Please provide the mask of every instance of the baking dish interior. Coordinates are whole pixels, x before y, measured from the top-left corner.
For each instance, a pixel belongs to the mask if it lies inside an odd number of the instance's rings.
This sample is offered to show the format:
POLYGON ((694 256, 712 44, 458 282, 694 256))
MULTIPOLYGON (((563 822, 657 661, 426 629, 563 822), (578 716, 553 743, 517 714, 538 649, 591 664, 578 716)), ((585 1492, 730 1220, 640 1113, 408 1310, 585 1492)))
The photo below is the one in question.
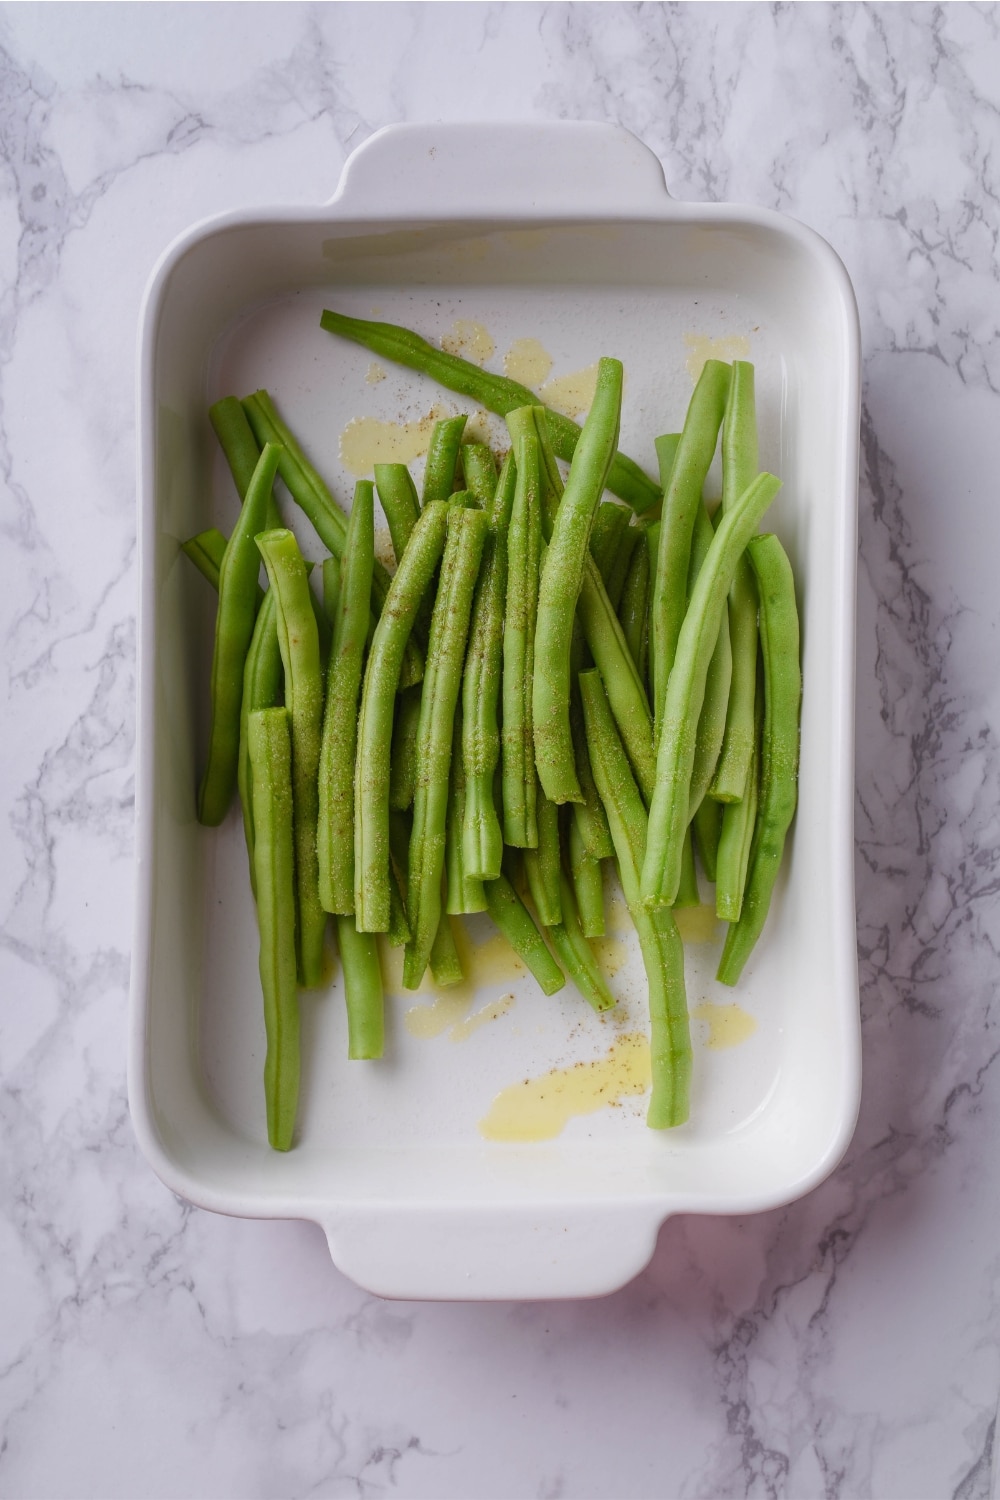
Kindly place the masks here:
MULTIPOLYGON (((670 1208, 751 1209, 791 1198, 829 1170, 848 1140, 857 1104, 857 1004, 850 824, 856 364, 847 281, 813 238, 768 216, 672 206, 669 217, 625 223, 363 225, 322 214, 226 224, 194 237, 165 263, 151 307, 143 375, 143 425, 153 456, 144 519, 144 609, 151 648, 152 773, 147 791, 150 902, 143 1062, 148 1111, 163 1176, 194 1201, 235 1212, 319 1216, 331 1203, 521 1203, 648 1199, 670 1208), (254 918, 238 811, 217 831, 198 827, 193 803, 204 740, 213 607, 210 591, 178 550, 180 540, 211 524, 230 530, 237 502, 206 418, 211 400, 266 387, 345 506, 355 479, 341 460, 340 434, 363 415, 398 424, 475 405, 383 363, 319 330, 322 306, 409 325, 435 340, 466 319, 489 332, 495 370, 516 339, 539 339, 560 376, 612 353, 626 364, 621 448, 655 473, 654 436, 680 428, 700 350, 755 361, 763 464, 784 482, 765 526, 778 532, 792 557, 802 606, 804 689, 799 813, 766 933, 735 993, 713 981, 722 932, 687 947, 690 1006, 736 1003, 755 1027, 740 1045, 714 1049, 696 1021, 692 1122, 669 1135, 646 1130, 641 1096, 571 1120, 557 1139, 524 1145, 486 1141, 477 1127, 500 1088, 599 1056, 643 1024, 643 972, 614 888, 607 889, 620 1017, 595 1017, 571 987, 548 1000, 524 974, 497 961, 487 918, 469 921, 472 980, 438 1035, 416 1034, 411 1009, 433 1012, 436 996, 388 986, 386 1059, 348 1065, 340 979, 302 1000, 304 1057, 300 1144, 286 1157, 267 1151, 261 1078, 264 1050, 254 918)), ((303 518, 294 519, 308 556, 322 552, 303 518)), ((502 425, 485 419, 482 429, 502 441, 502 425)))

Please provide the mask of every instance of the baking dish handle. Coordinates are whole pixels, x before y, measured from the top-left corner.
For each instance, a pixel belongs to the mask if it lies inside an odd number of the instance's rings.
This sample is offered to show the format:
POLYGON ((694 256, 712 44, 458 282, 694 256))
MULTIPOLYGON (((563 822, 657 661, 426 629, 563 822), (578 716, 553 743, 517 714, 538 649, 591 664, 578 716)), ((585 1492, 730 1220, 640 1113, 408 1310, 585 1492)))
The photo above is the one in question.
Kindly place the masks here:
POLYGON ((338 1269, 360 1286, 383 1297, 410 1300, 544 1300, 603 1296, 625 1285, 645 1268, 652 1256, 663 1215, 647 1208, 584 1205, 555 1208, 504 1205, 421 1207, 419 1214, 408 1214, 397 1205, 369 1204, 323 1223, 333 1260, 338 1269))
POLYGON ((352 153, 345 164, 338 189, 330 205, 336 212, 368 219, 504 217, 523 214, 550 217, 656 216, 669 201, 661 165, 654 153, 626 129, 602 122, 550 122, 527 124, 400 124, 380 129, 352 153))

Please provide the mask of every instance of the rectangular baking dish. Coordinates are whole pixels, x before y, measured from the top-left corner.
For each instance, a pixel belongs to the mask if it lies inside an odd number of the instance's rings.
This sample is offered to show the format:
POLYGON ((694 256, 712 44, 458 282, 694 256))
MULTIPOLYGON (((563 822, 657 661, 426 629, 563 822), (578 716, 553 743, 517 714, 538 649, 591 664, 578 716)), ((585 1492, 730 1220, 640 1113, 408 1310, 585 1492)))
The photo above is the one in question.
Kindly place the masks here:
MULTIPOLYGON (((656 157, 625 130, 593 123, 535 126, 399 126, 377 133, 348 160, 336 197, 321 209, 232 214, 195 227, 168 250, 154 271, 142 313, 139 360, 140 657, 136 909, 128 1083, 135 1130, 151 1166, 177 1195, 214 1211, 249 1217, 314 1219, 325 1229, 335 1264, 361 1285, 381 1295, 412 1298, 543 1298, 606 1294, 646 1265, 664 1218, 679 1212, 746 1213, 792 1201, 830 1173, 849 1143, 859 1102, 860 1060, 852 854, 854 613, 859 402, 859 329, 850 280, 831 248, 807 228, 768 211, 671 201, 656 157), (571 988, 548 1000, 526 976, 477 964, 445 1030, 434 996, 388 988, 386 1059, 348 1065, 340 981, 303 1000, 303 1086, 299 1145, 285 1156, 267 1150, 262 1086, 263 1038, 255 924, 238 812, 213 832, 197 825, 194 796, 204 736, 212 621, 210 592, 178 550, 179 541, 212 523, 230 530, 236 501, 206 418, 211 400, 267 387, 342 502, 354 485, 340 458, 340 433, 363 415, 397 423, 474 406, 320 331, 322 306, 408 325, 434 340, 464 321, 488 330, 494 369, 516 339, 538 338, 561 375, 613 353, 627 369, 620 447, 654 473, 653 437, 680 424, 692 385, 688 362, 709 348, 751 357, 757 368, 762 463, 784 482, 767 521, 791 554, 802 607, 804 687, 799 811, 766 932, 735 994, 714 984, 719 937, 688 946, 688 995, 695 1017, 734 1001, 751 1034, 739 1046, 711 1047, 711 1027, 696 1018, 692 1122, 671 1134, 647 1130, 641 1096, 571 1119, 555 1139, 518 1144, 484 1139, 477 1125, 506 1085, 604 1056, 620 1034, 643 1027, 642 963, 627 933, 615 937, 620 1019, 596 1018, 571 988)), ((488 922, 473 920, 469 944, 486 942, 488 922)))

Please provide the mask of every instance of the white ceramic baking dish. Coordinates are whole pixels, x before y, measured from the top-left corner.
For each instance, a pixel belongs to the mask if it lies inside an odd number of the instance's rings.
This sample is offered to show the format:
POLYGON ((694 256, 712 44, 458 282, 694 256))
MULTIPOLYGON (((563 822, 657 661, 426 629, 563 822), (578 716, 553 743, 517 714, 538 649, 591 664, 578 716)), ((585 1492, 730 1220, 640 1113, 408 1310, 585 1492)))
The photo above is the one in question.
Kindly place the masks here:
POLYGON ((178 1195, 220 1213, 317 1220, 342 1271, 377 1294, 418 1298, 537 1298, 604 1294, 630 1279, 648 1262, 662 1221, 676 1212, 745 1213, 779 1205, 809 1190, 836 1166, 853 1130, 861 1082, 852 854, 854 609, 859 395, 859 332, 851 284, 836 255, 811 230, 768 211, 671 201, 657 159, 628 132, 602 125, 392 127, 374 136, 348 160, 336 198, 320 209, 231 214, 198 226, 169 248, 153 274, 142 315, 139 372, 141 599, 136 920, 131 992, 130 1099, 137 1134, 151 1166, 178 1195), (205 417, 210 400, 267 386, 342 500, 354 482, 340 462, 339 435, 353 417, 414 420, 432 409, 474 409, 407 372, 371 370, 371 357, 319 330, 323 305, 405 324, 434 339, 465 318, 486 327, 496 344, 492 368, 517 338, 539 338, 560 375, 613 353, 628 370, 621 448, 653 470, 653 437, 680 424, 692 384, 687 361, 708 346, 745 353, 757 366, 762 462, 785 481, 768 521, 791 553, 802 602, 804 687, 799 814, 766 932, 735 995, 713 982, 718 941, 688 947, 691 1009, 735 1001, 756 1030, 738 1046, 713 1050, 696 1018, 692 1123, 670 1134, 648 1131, 641 1097, 571 1120, 556 1139, 519 1145, 485 1140, 477 1128, 498 1089, 607 1052, 618 1031, 642 1026, 643 980, 637 953, 625 937, 614 979, 624 1020, 598 1020, 571 989, 546 1000, 529 979, 480 969, 465 999, 472 1023, 414 1036, 404 1012, 435 997, 390 995, 385 1061, 347 1064, 341 989, 303 1000, 304 1058, 300 1143, 286 1156, 266 1148, 256 932, 237 813, 217 832, 199 828, 194 810, 211 634, 209 590, 178 551, 178 541, 213 522, 230 529, 235 502, 205 417))

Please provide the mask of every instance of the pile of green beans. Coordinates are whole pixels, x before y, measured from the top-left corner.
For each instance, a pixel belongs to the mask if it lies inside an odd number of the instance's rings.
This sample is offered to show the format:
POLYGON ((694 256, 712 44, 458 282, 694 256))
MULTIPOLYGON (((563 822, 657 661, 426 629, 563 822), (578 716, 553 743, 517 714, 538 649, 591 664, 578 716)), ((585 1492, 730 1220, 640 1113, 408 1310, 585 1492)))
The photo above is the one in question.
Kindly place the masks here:
POLYGON ((616 1004, 591 942, 605 934, 605 871, 616 868, 647 972, 652 1083, 648 1125, 673 1128, 688 1119, 692 1059, 682 945, 673 909, 702 902, 700 878, 715 885, 716 913, 729 924, 716 977, 736 984, 765 923, 796 801, 801 686, 798 618, 792 569, 777 536, 756 534, 780 481, 759 470, 753 366, 707 361, 680 430, 655 440, 659 484, 618 452, 624 372, 618 360, 600 359, 594 400, 582 429, 542 407, 531 391, 436 349, 405 329, 323 313, 322 326, 479 400, 505 418, 511 444, 505 455, 467 438, 465 413, 436 422, 419 489, 405 464, 380 462, 356 487, 350 512, 341 509, 266 391, 216 402, 209 415, 242 503, 230 537, 210 527, 182 548, 218 592, 208 749, 197 798, 200 821, 220 825, 238 792, 257 908, 267 1050, 264 1074, 269 1144, 282 1151, 294 1144, 299 1083, 299 990, 323 987, 340 950, 350 1059, 379 1059, 386 1045, 381 943, 403 948, 403 986, 451 985, 464 977, 452 922, 486 912, 547 996, 571 983, 598 1013, 616 1004), (320 601, 296 532, 283 522, 273 489, 279 479, 325 548, 320 601), (375 556, 376 495, 387 522, 397 565, 387 569, 375 556), (722 499, 714 514, 705 497, 721 437, 722 499))

